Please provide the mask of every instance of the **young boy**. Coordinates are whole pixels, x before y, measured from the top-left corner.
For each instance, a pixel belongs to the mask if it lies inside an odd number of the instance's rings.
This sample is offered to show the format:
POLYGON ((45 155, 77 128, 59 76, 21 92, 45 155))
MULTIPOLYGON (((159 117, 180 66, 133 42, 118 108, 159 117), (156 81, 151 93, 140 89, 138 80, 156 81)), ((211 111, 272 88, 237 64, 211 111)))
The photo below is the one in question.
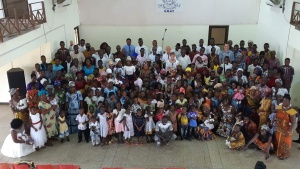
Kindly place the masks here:
POLYGON ((191 140, 192 134, 193 134, 195 138, 199 138, 196 136, 196 132, 197 122, 198 114, 195 106, 191 106, 191 110, 188 114, 189 124, 189 129, 188 140, 191 140))
POLYGON ((84 133, 84 136, 87 143, 89 142, 89 134, 87 128, 87 124, 89 120, 88 121, 87 115, 84 114, 84 110, 80 108, 79 113, 76 118, 76 121, 78 121, 78 142, 79 144, 82 140, 82 133, 84 133))
POLYGON ((181 132, 181 140, 185 139, 183 138, 187 139, 187 135, 188 129, 189 120, 187 114, 187 108, 188 107, 184 106, 180 109, 182 109, 182 112, 178 115, 178 119, 181 132))

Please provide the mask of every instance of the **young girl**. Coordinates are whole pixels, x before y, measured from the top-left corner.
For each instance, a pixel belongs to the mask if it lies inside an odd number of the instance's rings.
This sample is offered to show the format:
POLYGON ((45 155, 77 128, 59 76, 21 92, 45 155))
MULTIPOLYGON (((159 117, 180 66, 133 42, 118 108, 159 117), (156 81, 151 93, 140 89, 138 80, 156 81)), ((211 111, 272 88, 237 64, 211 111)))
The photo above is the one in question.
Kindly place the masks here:
POLYGON ((127 144, 131 144, 132 143, 131 138, 132 137, 134 136, 133 122, 131 113, 130 109, 131 111, 131 106, 127 104, 125 104, 124 107, 126 111, 125 112, 123 119, 125 128, 124 129, 124 137, 126 141, 127 144))
POLYGON ((146 139, 147 143, 154 142, 154 137, 153 133, 154 134, 153 132, 155 131, 155 124, 153 118, 153 113, 150 109, 152 108, 150 106, 146 107, 144 118, 145 117, 146 119, 146 123, 145 127, 146 135, 146 139), (149 136, 150 138, 150 139, 148 138, 149 136))
POLYGON ((234 95, 232 99, 232 104, 237 108, 235 109, 240 110, 241 106, 241 102, 245 97, 243 93, 243 91, 240 86, 237 86, 236 90, 235 88, 234 91, 234 95))
POLYGON ((123 143, 123 133, 124 131, 123 118, 125 110, 126 109, 121 109, 121 103, 117 102, 116 105, 116 109, 113 110, 114 118, 115 130, 118 136, 118 144, 123 143))
POLYGON ((30 133, 31 137, 34 141, 34 146, 36 150, 40 150, 38 149, 44 147, 45 143, 47 142, 47 138, 45 129, 43 125, 43 120, 41 116, 41 114, 37 113, 37 108, 35 107, 31 107, 30 110, 30 125, 31 123, 30 133))
POLYGON ((98 117, 100 126, 99 130, 100 128, 100 134, 99 132, 101 139, 101 146, 105 145, 104 144, 104 143, 107 144, 109 143, 107 142, 106 138, 108 134, 108 128, 107 117, 107 113, 105 112, 105 108, 103 107, 100 108, 100 113, 98 113, 98 117))
POLYGON ((97 120, 96 116, 92 115, 94 116, 91 116, 89 124, 90 134, 93 147, 94 146, 98 146, 100 142, 100 135, 99 137, 100 127, 99 122, 97 120))
POLYGON ((113 111, 111 107, 108 107, 107 110, 107 116, 108 130, 108 134, 107 139, 110 145, 113 141, 113 134, 115 133, 114 120, 114 116, 113 111))
POLYGON ((234 128, 233 131, 227 139, 226 141, 226 145, 231 149, 237 149, 241 147, 245 146, 245 139, 243 133, 240 131, 241 127, 238 123, 234 128))
POLYGON ((97 101, 97 97, 95 95, 94 97, 94 92, 91 88, 88 92, 88 95, 84 100, 88 106, 88 112, 90 107, 90 106, 94 106, 95 109, 96 105, 95 107, 97 101))
POLYGON ((64 140, 64 138, 65 136, 68 142, 70 141, 69 137, 68 126, 66 122, 65 112, 64 111, 60 111, 59 116, 57 120, 59 125, 59 134, 60 132, 59 137, 62 144, 64 140))
POLYGON ((143 144, 143 137, 145 134, 145 119, 142 113, 142 111, 143 110, 139 109, 137 110, 137 114, 135 118, 134 119, 134 128, 135 134, 137 137, 137 144, 143 144))
POLYGON ((93 109, 95 109, 93 105, 90 105, 89 107, 89 111, 87 112, 87 116, 89 120, 89 123, 91 121, 91 117, 95 115, 95 110, 93 109))

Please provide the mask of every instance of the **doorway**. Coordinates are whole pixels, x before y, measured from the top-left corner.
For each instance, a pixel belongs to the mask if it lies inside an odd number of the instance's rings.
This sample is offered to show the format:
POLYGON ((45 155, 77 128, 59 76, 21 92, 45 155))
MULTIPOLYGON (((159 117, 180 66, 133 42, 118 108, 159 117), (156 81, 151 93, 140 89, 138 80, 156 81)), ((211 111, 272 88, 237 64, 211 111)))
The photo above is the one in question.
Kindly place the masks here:
POLYGON ((78 26, 74 28, 74 44, 77 44, 75 45, 79 44, 80 37, 79 32, 79 27, 78 26))
POLYGON ((14 18, 16 17, 14 11, 15 8, 16 10, 17 16, 23 16, 23 14, 28 12, 28 1, 26 0, 2 0, 4 11, 4 15, 5 17, 14 18))
MULTIPOLYGON (((228 40, 228 38, 229 26, 227 25, 223 25, 225 26, 209 26, 209 33, 208 35, 209 39, 212 38, 216 39, 215 40, 215 45, 217 45, 222 49, 224 45, 228 40)), ((208 39, 208 46, 209 44, 210 46, 209 42, 210 43, 208 39)))

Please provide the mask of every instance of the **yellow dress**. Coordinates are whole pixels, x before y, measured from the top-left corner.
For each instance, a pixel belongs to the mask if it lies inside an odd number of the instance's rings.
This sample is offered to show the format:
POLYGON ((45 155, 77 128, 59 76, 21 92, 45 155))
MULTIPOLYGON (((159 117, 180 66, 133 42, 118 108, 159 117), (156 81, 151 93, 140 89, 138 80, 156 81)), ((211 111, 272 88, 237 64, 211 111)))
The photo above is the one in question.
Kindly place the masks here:
POLYGON ((271 112, 271 106, 272 100, 269 98, 263 98, 261 102, 261 106, 259 108, 259 124, 258 128, 260 129, 262 125, 267 124, 269 117, 269 116, 271 112))
POLYGON ((245 146, 245 139, 243 134, 241 133, 243 132, 239 132, 238 137, 237 134, 234 135, 236 139, 237 136, 238 138, 238 141, 230 141, 230 145, 229 148, 234 149, 241 148, 239 147, 245 146))
MULTIPOLYGON (((66 122, 62 123, 59 123, 59 131, 62 133, 68 130, 68 126, 66 122)), ((57 118, 61 121, 65 121, 65 117, 60 117, 60 116, 57 118)))

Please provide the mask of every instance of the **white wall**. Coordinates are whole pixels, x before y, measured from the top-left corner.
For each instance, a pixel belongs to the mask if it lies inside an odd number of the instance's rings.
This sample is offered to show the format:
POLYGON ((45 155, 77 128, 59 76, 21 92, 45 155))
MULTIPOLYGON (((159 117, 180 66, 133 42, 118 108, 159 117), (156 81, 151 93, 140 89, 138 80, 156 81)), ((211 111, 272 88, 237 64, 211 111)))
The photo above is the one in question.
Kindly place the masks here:
MULTIPOLYGON (((266 42, 269 42, 271 49, 277 50, 277 55, 280 59, 281 63, 283 63, 284 59, 288 57, 291 59, 291 66, 293 66, 295 70, 294 80, 292 84, 291 94, 292 98, 292 104, 296 106, 300 106, 299 100, 300 94, 298 90, 300 87, 300 69, 299 64, 300 60, 299 55, 300 57, 300 31, 296 30, 295 31, 295 27, 289 24, 291 15, 292 5, 293 1, 286 0, 285 11, 286 12, 282 13, 282 9, 270 7, 271 6, 266 5, 264 1, 261 2, 259 20, 257 27, 257 32, 256 37, 254 42, 261 46, 266 42)), ((300 0, 293 0, 299 2, 300 0)))
POLYGON ((52 9, 52 0, 46 1, 45 3, 47 22, 35 30, 29 32, 6 41, 0 44, 0 60, 1 58, 0 67, 0 81, 1 79, 0 90, 1 95, 0 98, 0 102, 7 102, 9 99, 8 89, 9 91, 7 76, 6 72, 11 68, 19 67, 25 70, 26 82, 27 84, 30 80, 30 72, 34 70, 34 64, 40 62, 40 56, 44 54, 49 62, 54 53, 59 47, 59 42, 63 40, 67 42, 68 45, 70 40, 74 40, 74 28, 80 24, 79 19, 78 4, 76 0, 73 1, 72 5, 62 8, 56 8, 55 13, 52 9))
POLYGON ((79 0, 80 18, 81 24, 86 25, 107 25, 111 26, 113 25, 124 26, 165 25, 221 25, 244 24, 256 24, 258 20, 260 0, 228 0, 230 1, 222 0, 183 0, 183 12, 179 13, 160 13, 156 12, 156 0, 79 0))

